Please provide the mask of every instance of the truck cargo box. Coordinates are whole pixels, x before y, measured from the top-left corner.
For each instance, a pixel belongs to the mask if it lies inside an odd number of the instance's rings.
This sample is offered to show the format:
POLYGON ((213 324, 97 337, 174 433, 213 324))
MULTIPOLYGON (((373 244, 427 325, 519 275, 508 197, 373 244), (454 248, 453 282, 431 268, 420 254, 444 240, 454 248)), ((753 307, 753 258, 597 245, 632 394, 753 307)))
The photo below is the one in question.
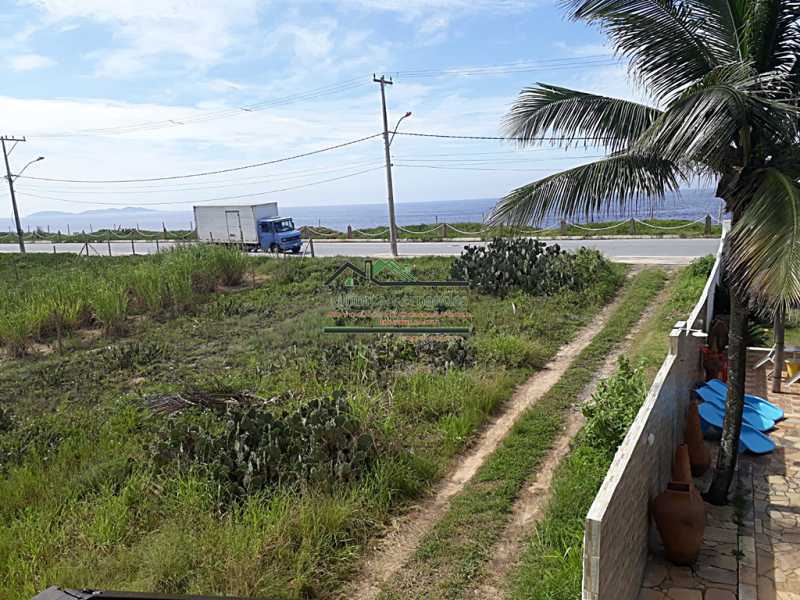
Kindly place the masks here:
POLYGON ((276 202, 256 205, 208 206, 194 206, 194 214, 198 240, 205 242, 257 245, 259 241, 257 226, 259 220, 278 216, 278 206, 276 202))

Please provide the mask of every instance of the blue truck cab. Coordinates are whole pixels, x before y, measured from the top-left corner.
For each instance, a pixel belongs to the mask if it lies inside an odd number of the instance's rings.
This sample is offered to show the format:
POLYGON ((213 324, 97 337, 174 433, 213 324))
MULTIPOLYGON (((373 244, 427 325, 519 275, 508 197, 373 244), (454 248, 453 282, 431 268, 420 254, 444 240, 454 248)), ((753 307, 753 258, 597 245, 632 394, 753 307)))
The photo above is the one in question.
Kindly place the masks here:
POLYGON ((262 219, 258 221, 258 227, 259 243, 261 250, 276 253, 277 251, 298 253, 300 251, 302 244, 300 232, 295 230, 293 220, 285 217, 275 217, 262 219))

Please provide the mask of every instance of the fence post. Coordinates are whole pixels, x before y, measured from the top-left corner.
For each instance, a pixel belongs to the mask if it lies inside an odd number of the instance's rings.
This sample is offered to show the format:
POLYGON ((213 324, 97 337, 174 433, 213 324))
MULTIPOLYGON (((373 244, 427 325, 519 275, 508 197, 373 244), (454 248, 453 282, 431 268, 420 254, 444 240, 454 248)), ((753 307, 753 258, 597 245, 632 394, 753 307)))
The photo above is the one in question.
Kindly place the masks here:
POLYGON ((110 233, 107 239, 107 243, 109 256, 110 258, 112 255, 112 251, 111 244, 110 233))
POLYGON ((349 225, 347 227, 347 240, 352 239, 352 227, 353 226, 349 225))
POLYGON ((136 254, 135 249, 134 232, 131 232, 131 241, 132 255, 135 256, 136 254))
POLYGON ((447 239, 448 235, 448 226, 446 222, 445 221, 442 225, 442 239, 447 239))
POLYGON ((707 236, 711 234, 711 230, 712 226, 711 217, 708 213, 705 218, 704 234, 707 236))
POLYGON ((156 245, 156 248, 157 254, 160 253, 159 241, 157 237, 155 241, 156 245))
POLYGON ((560 234, 563 235, 567 235, 568 229, 567 221, 565 219, 561 219, 560 224, 560 234))
POLYGON ((314 249, 313 238, 309 238, 309 245, 311 253, 312 258, 315 258, 315 251, 314 249))
POLYGON ((53 254, 56 254, 56 247, 54 243, 53 246, 53 254))
POLYGON ((633 235, 637 234, 636 233, 636 223, 634 218, 631 218, 630 221, 630 233, 633 235))

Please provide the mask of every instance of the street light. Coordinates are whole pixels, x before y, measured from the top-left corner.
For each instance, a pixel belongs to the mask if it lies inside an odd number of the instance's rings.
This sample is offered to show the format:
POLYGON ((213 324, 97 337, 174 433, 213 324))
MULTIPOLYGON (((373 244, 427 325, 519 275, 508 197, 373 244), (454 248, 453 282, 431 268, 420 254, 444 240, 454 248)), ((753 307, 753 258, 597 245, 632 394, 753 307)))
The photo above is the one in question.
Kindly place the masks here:
POLYGON ((26 164, 16 175, 12 176, 8 160, 8 154, 5 148, 5 141, 3 140, 2 144, 7 172, 6 178, 9 185, 15 222, 17 233, 19 247, 22 254, 26 253, 24 241, 24 235, 20 221, 13 182, 32 164, 44 160, 42 155, 26 164))
POLYGON ((412 116, 412 112, 409 111, 404 114, 397 122, 394 129, 393 130, 392 135, 389 141, 390 146, 394 138, 397 133, 397 131, 401 122, 405 119, 412 116))
POLYGON ((29 162, 15 175, 13 175, 13 179, 15 180, 31 165, 35 163, 46 159, 45 158, 44 156, 39 156, 39 157, 29 162))

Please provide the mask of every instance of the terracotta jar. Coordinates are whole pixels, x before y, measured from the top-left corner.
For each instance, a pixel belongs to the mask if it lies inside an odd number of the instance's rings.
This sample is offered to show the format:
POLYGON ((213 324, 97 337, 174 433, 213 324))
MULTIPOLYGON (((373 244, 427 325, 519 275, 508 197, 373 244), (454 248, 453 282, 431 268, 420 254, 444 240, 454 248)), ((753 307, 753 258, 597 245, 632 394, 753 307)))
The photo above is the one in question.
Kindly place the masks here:
POLYGON ((692 484, 691 466, 688 447, 686 444, 682 444, 676 449, 675 460, 672 469, 672 480, 676 482, 692 484))
POLYGON ((691 467, 691 474, 696 477, 702 476, 706 472, 710 465, 711 459, 710 452, 705 444, 701 427, 700 418, 696 403, 692 402, 689 406, 687 418, 687 425, 684 438, 685 442, 688 447, 689 458, 691 467))
POLYGON ((702 546, 705 524, 705 510, 702 498, 690 483, 670 482, 666 490, 656 497, 651 506, 653 516, 664 546, 665 556, 669 561, 679 565, 686 565, 694 563, 702 546))

